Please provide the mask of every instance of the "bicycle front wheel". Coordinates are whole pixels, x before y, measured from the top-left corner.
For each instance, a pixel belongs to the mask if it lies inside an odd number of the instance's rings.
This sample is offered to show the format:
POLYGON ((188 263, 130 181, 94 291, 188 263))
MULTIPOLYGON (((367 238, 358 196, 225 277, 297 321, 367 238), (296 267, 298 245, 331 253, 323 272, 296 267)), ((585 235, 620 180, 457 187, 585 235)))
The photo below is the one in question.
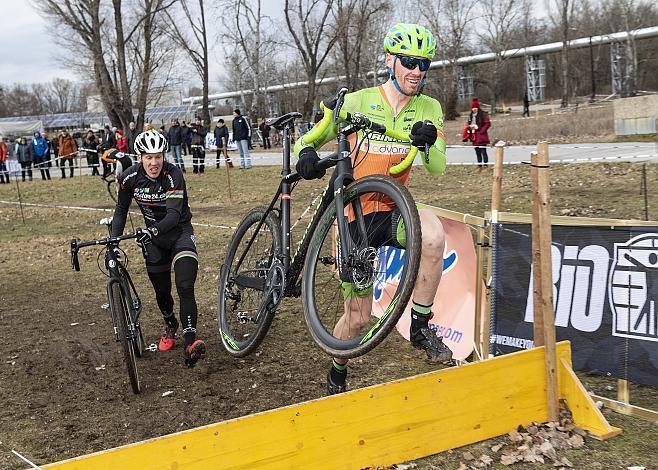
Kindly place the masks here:
POLYGON ((409 191, 395 179, 384 175, 371 175, 350 184, 342 193, 345 211, 341 216, 347 223, 351 243, 340 239, 337 227, 336 204, 332 203, 324 212, 314 233, 307 255, 302 284, 302 294, 305 318, 312 336, 321 349, 331 356, 348 359, 363 355, 381 342, 396 324, 411 297, 420 263, 421 241, 420 221, 417 209, 409 191), (345 261, 339 270, 340 259, 345 261))
POLYGON ((129 313, 124 292, 119 282, 112 282, 109 298, 110 306, 122 347, 125 361, 132 389, 135 394, 139 394, 141 390, 136 362, 135 345, 132 334, 129 329, 128 324, 128 317, 129 313))
POLYGON ((143 356, 146 346, 139 319, 139 313, 141 309, 141 301, 140 301, 134 284, 127 270, 122 269, 122 275, 125 281, 124 284, 126 304, 129 314, 130 322, 127 324, 133 326, 134 334, 130 336, 133 343, 133 348, 137 357, 140 358, 143 356))
POLYGON ((243 357, 254 351, 262 341, 272 322, 274 310, 273 301, 271 294, 278 284, 279 296, 283 291, 283 284, 282 272, 272 268, 278 261, 277 257, 281 250, 281 238, 279 217, 271 211, 265 218, 261 227, 256 231, 267 208, 255 208, 248 213, 238 226, 230 242, 225 260, 220 271, 218 294, 218 321, 221 340, 228 353, 237 357, 243 357), (243 262, 238 266, 241 257, 243 262))

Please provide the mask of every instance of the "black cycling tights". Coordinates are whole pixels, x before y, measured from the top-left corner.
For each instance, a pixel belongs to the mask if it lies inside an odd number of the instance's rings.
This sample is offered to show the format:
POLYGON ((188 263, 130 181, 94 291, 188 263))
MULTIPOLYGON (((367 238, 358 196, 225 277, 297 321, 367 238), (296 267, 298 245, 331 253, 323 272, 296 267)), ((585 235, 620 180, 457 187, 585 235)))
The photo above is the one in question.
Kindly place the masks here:
MULTIPOLYGON (((176 261, 174 267, 176 287, 178 293, 180 306, 180 318, 183 328, 185 348, 196 339, 197 307, 194 291, 194 285, 197 277, 198 265, 197 260, 191 257, 182 257, 176 261)), ((154 288, 158 305, 168 325, 175 326, 177 322, 173 314, 174 302, 171 293, 172 284, 170 271, 155 273, 147 273, 154 288)))

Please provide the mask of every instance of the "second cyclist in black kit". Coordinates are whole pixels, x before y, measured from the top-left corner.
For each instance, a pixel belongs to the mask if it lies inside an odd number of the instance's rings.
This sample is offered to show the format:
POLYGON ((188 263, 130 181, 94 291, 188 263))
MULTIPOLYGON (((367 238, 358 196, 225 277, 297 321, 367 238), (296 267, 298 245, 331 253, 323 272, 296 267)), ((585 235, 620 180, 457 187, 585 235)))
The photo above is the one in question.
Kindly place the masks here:
POLYGON ((189 207, 186 187, 182 172, 178 167, 164 160, 163 154, 168 146, 165 137, 157 131, 148 131, 138 135, 134 143, 135 152, 141 155, 141 161, 125 170, 119 179, 119 193, 112 224, 112 236, 118 236, 123 233, 130 203, 135 200, 144 217, 146 228, 138 229, 138 240, 146 245, 147 256, 146 263, 147 273, 155 291, 157 303, 163 315, 165 328, 159 343, 159 351, 167 351, 173 349, 177 330, 182 326, 185 365, 192 368, 197 361, 205 356, 205 343, 196 337, 197 310, 194 289, 198 268, 198 260, 194 233, 191 222, 192 215, 189 207), (180 324, 174 313, 174 301, 171 294, 172 285, 171 278, 172 266, 175 274, 175 283, 179 298, 180 324))

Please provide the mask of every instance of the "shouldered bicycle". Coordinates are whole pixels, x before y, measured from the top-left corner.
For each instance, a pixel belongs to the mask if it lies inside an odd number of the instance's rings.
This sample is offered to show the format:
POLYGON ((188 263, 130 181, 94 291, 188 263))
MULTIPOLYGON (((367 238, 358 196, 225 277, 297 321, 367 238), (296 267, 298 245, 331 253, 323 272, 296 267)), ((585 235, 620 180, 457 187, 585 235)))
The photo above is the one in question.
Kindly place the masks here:
MULTIPOLYGON (((382 341, 396 324, 411 297, 420 262, 421 233, 419 216, 411 194, 399 181, 387 175, 372 175, 355 180, 352 169, 361 162, 353 161, 348 136, 359 131, 380 133, 409 144, 409 136, 395 132, 361 114, 347 112, 341 108, 347 91, 344 87, 324 108, 325 118, 331 113, 331 121, 338 125, 338 151, 320 160, 317 167, 323 169, 336 168, 294 253, 291 249, 291 194, 301 177, 290 169, 290 139, 294 121, 302 114, 292 113, 268 120, 267 124, 282 131, 284 141, 282 176, 276 193, 268 206, 251 209, 238 226, 229 244, 225 260, 220 270, 218 296, 218 320, 221 339, 229 354, 240 357, 253 352, 262 341, 271 324, 275 311, 284 297, 302 297, 306 323, 313 338, 322 350, 337 358, 353 358, 366 353, 382 341), (360 329, 353 330, 349 315, 360 315, 360 329), (401 257, 386 247, 405 248, 405 256, 401 257), (387 270, 393 263, 397 268, 394 276, 387 276, 387 270), (371 210, 382 206, 386 211, 371 210), (378 306, 373 310, 373 298, 378 306)), ((419 149, 414 146, 401 163, 391 169, 391 173, 404 171, 412 162, 419 149)), ((306 143, 317 139, 323 130, 316 128, 303 136, 306 143)))

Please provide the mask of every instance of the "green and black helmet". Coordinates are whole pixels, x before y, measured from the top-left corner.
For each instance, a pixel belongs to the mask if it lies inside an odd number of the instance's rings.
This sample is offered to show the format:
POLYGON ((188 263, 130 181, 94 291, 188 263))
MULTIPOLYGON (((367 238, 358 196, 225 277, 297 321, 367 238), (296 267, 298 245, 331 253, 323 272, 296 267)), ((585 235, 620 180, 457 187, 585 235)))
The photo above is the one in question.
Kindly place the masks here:
POLYGON ((436 52, 436 41, 431 32, 426 28, 417 24, 397 23, 388 31, 384 39, 384 51, 396 55, 405 55, 427 59, 433 59, 436 52))

